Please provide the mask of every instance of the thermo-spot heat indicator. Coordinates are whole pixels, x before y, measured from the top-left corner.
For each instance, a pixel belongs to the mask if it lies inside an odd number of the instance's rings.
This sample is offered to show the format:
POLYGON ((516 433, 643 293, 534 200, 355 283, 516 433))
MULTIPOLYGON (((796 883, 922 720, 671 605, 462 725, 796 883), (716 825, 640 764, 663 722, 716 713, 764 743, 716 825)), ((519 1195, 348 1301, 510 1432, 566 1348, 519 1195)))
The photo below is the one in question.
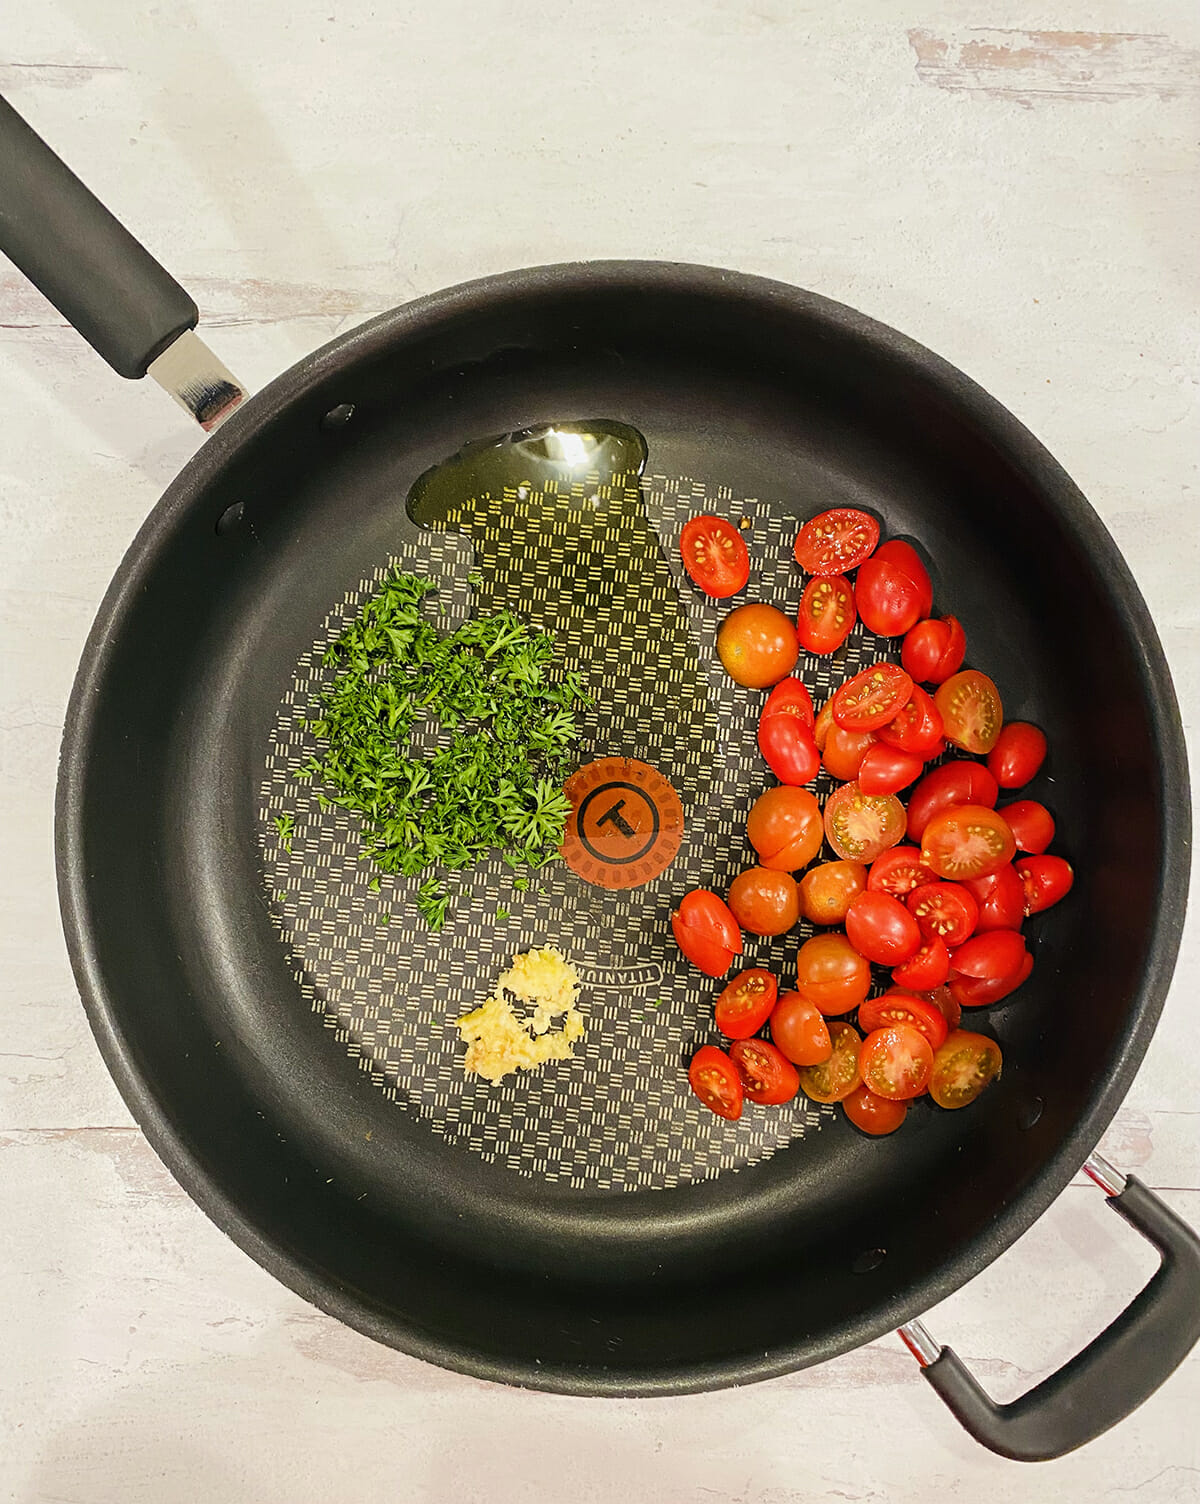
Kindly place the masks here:
POLYGON ((604 758, 586 765, 569 778, 564 787, 572 806, 561 851, 568 866, 587 882, 610 890, 639 887, 662 873, 677 855, 683 835, 683 809, 675 789, 655 768, 643 762, 624 758, 604 758))

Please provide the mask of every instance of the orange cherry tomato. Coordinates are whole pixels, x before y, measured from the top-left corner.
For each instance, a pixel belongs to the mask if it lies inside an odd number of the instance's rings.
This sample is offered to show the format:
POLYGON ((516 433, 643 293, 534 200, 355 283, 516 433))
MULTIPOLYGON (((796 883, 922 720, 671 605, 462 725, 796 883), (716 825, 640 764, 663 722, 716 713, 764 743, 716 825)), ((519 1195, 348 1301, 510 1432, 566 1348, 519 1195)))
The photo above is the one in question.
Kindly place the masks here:
POLYGON ((832 1103, 845 1099, 860 1084, 859 1055, 862 1041, 857 1031, 848 1023, 836 1021, 828 1025, 831 1043, 831 1054, 826 1061, 803 1068, 799 1073, 801 1088, 809 1098, 821 1103, 832 1103))
POLYGON ((830 925, 843 923, 851 901, 867 887, 867 868, 860 862, 836 861, 821 864, 809 870, 800 881, 801 906, 803 917, 813 924, 830 925))
POLYGON ((767 790, 758 798, 750 810, 747 822, 748 837, 763 867, 786 872, 794 872, 808 865, 816 856, 824 838, 823 820, 818 802, 813 794, 802 788, 782 785, 767 790))
POLYGON ((898 1024, 874 1030, 866 1036, 861 1049, 859 1067, 863 1083, 877 1095, 894 1100, 908 1100, 921 1094, 927 1087, 934 1064, 934 1050, 926 1035, 910 1025, 898 1024))
POLYGON ((737 683, 752 688, 766 688, 789 676, 799 654, 799 639, 789 618, 772 606, 756 603, 738 607, 725 618, 718 632, 717 652, 726 670, 737 683))
POLYGON ((837 933, 814 936, 800 946, 797 958, 797 990, 825 1016, 834 1016, 849 1012, 865 999, 870 989, 871 977, 870 964, 854 948, 845 935, 837 933))
POLYGON ((979 755, 990 753, 999 739, 1003 722, 1002 704, 996 685, 988 676, 976 670, 966 670, 956 674, 939 686, 934 697, 935 704, 942 716, 945 735, 950 742, 968 752, 979 755))
POLYGON ((929 1085, 929 1094, 937 1105, 945 1109, 958 1109, 974 1101, 988 1084, 1001 1074, 1002 1058, 1000 1049, 995 1041, 981 1034, 955 1029, 936 1052, 929 1085))
POLYGON ((770 1031, 772 1039, 787 1058, 800 1067, 819 1064, 831 1058, 832 1050, 829 1028, 824 1017, 814 1004, 797 992, 789 991, 780 995, 770 1016, 770 1031))
POLYGON ((778 936, 790 930, 799 921, 800 905, 798 886, 790 873, 755 866, 739 874, 732 882, 728 896, 728 906, 735 919, 744 929, 761 936, 778 936))
POLYGON ((895 795, 865 795, 857 783, 851 782, 841 787, 826 800, 824 818, 826 837, 836 854, 844 860, 871 863, 890 847, 898 843, 904 835, 906 818, 903 806, 895 795))
POLYGON ((847 1117, 861 1131, 872 1136, 883 1136, 896 1131, 903 1123, 907 1114, 907 1102, 889 1099, 878 1096, 862 1084, 842 1100, 842 1105, 847 1117))

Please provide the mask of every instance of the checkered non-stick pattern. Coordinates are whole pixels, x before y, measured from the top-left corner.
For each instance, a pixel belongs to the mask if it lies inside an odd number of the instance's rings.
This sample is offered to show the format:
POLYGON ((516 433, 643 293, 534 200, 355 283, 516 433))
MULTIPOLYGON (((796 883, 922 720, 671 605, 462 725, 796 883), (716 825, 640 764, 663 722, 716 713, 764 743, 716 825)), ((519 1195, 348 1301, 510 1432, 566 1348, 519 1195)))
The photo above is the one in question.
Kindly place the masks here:
MULTIPOLYGON (((678 534, 690 515, 709 510, 743 523, 753 565, 748 597, 796 610, 801 582, 791 559, 797 509, 780 498, 744 498, 686 477, 591 475, 570 485, 536 482, 468 495, 444 520, 348 591, 298 665, 272 731, 261 792, 261 855, 270 907, 299 987, 336 1047, 345 1049, 389 1100, 456 1145, 520 1173, 590 1192, 670 1187, 755 1162, 818 1127, 833 1111, 801 1096, 789 1107, 748 1108, 738 1123, 723 1122, 700 1107, 686 1087, 685 1061, 712 1032, 712 1003, 717 987, 684 962, 670 938, 669 915, 683 893, 699 885, 722 892, 753 856, 745 840, 745 812, 772 779, 755 746, 755 724, 762 696, 732 684, 714 654, 715 631, 729 605, 711 602, 692 587, 679 565, 678 534), (413 882, 386 878, 375 893, 353 816, 317 805, 317 787, 294 776, 316 748, 304 724, 328 679, 321 654, 386 572, 396 566, 439 579, 441 619, 448 628, 474 610, 509 608, 556 637, 565 666, 581 671, 595 703, 586 711, 579 761, 622 754, 652 763, 682 796, 686 826, 681 851, 666 872, 639 890, 612 892, 587 885, 560 862, 532 876, 527 892, 514 889, 512 871, 496 858, 448 880, 452 909, 444 931, 433 935, 412 905, 413 882), (516 952, 548 943, 560 947, 579 968, 588 1032, 574 1059, 492 1084, 464 1076, 455 1019, 483 999, 516 952), (276 832, 274 816, 295 815, 290 853, 276 832)), ((865 644, 858 628, 834 659, 803 658, 797 669, 818 700, 861 664, 865 644)), ((787 980, 802 931, 772 942, 747 936, 746 964, 766 964, 787 980)))

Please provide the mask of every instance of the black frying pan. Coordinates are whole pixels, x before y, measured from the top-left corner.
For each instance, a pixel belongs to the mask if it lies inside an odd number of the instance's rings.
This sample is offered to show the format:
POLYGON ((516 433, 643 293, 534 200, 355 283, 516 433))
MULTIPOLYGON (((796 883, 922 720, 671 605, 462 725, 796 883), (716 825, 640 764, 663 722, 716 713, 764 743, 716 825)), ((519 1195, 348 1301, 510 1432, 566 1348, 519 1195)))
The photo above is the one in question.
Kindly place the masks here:
MULTIPOLYGON (((139 1123, 182 1184, 238 1243, 292 1288, 367 1334, 440 1364, 497 1380, 580 1394, 659 1394, 743 1383, 829 1358, 901 1324, 929 1379, 973 1435, 1015 1458, 1053 1457, 1101 1433, 1153 1391, 1200 1336, 1200 1243, 1154 1195, 1093 1158, 1087 1162, 1117 1211, 1162 1249, 1163 1267, 1130 1308, 1077 1359, 1014 1404, 997 1407, 913 1319, 995 1259, 1046 1207, 1088 1156, 1131 1082, 1163 1004, 1184 917, 1190 815, 1183 742, 1169 675, 1145 605, 1109 535, 1065 474, 1023 427, 958 371, 890 329, 807 292, 733 273, 676 265, 613 263, 533 269, 456 288, 400 308, 332 342, 248 401, 192 334, 196 307, 6 106, 0 108, 0 244, 118 371, 136 378, 151 368, 215 432, 148 518, 109 589, 88 643, 66 716, 56 841, 65 928, 80 989, 103 1054, 139 1123), (964 620, 972 661, 997 675, 1009 713, 1045 727, 1054 755, 1034 793, 1051 803, 1078 878, 1072 896, 1033 925, 1038 963, 1030 983, 986 1019, 1005 1051, 1004 1077, 968 1112, 917 1107, 895 1138, 870 1142, 814 1103, 722 1125, 688 1098, 681 1065, 703 1032, 709 999, 664 942, 670 908, 700 876, 719 888, 744 862, 743 812, 765 781, 748 733, 755 702, 712 668, 714 613, 678 576, 678 526, 700 508, 745 519, 761 594, 794 607, 799 583, 778 561, 803 517, 843 500, 867 507, 928 552, 939 606, 964 620), (449 617, 468 611, 473 566, 487 602, 520 606, 582 664, 597 701, 583 751, 643 756, 667 772, 683 796, 689 835, 674 866, 635 893, 602 893, 559 867, 501 922, 501 875, 484 864, 439 941, 414 924, 402 889, 372 894, 352 830, 310 804, 295 780, 321 649, 389 561, 438 573, 449 617), (514 1088, 464 1084, 448 1022, 516 949, 555 939, 582 962, 592 1034, 578 1061, 514 1088), (288 854, 272 820, 295 809, 297 838, 288 854)), ((865 644, 853 637, 841 662, 800 666, 818 690, 854 667, 865 644)))

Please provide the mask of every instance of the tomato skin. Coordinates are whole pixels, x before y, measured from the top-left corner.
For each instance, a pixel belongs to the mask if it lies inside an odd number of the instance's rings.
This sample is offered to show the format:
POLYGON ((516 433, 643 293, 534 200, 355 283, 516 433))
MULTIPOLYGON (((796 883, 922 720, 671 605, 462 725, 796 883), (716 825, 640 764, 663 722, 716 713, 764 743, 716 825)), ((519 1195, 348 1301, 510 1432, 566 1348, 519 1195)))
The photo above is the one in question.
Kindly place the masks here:
POLYGON ((823 705, 814 722, 814 739, 819 751, 824 752, 830 730, 834 725, 832 714, 832 695, 823 705))
POLYGON ((994 930, 974 937, 951 951, 952 971, 958 975, 980 980, 1005 980, 1020 972, 1027 953, 1024 937, 1016 930, 994 930))
POLYGON ((838 1021, 828 1025, 831 1042, 831 1054, 827 1061, 804 1068, 799 1072, 801 1088, 810 1099, 823 1103, 831 1103, 843 1100, 860 1084, 859 1059, 862 1040, 858 1032, 848 1023, 838 1021))
POLYGON ((701 1103, 719 1116, 731 1120, 740 1118, 743 1106, 743 1091, 739 1075, 731 1059, 716 1046, 707 1045, 702 1047, 691 1060, 688 1070, 689 1084, 701 1103))
POLYGON ((996 778, 1001 788, 1011 789, 1020 787, 1032 780, 1040 769, 1047 753, 1047 739, 1041 729, 1030 723, 1015 721, 1004 724, 987 760, 989 769, 996 778))
POLYGON ((921 1094, 926 1088, 933 1068, 934 1050, 928 1038, 916 1028, 901 1024, 874 1030, 865 1037, 861 1050, 859 1068, 863 1083, 877 1095, 893 1100, 909 1100, 921 1094))
POLYGON ((855 602, 859 617, 867 628, 878 636, 891 637, 904 635, 932 611, 933 592, 928 573, 915 550, 902 540, 892 540, 882 545, 859 571, 855 587, 855 602))
POLYGON ((934 881, 936 874, 921 862, 919 848, 910 845, 898 844, 881 854, 871 865, 866 886, 873 891, 883 891, 896 898, 902 899, 921 884, 934 881))
POLYGON ((799 677, 787 677, 773 688, 765 701, 760 714, 760 720, 766 720, 778 715, 786 715, 795 718, 810 730, 814 727, 814 707, 810 692, 799 677))
POLYGON ((873 796, 864 794, 857 783, 851 782, 842 786, 825 801, 824 814, 826 838, 836 854, 844 860, 872 862, 885 850, 899 842, 904 833, 905 816, 904 807, 894 795, 873 796))
POLYGON ((852 588, 842 575, 830 577, 817 576, 810 580, 804 591, 798 611, 797 628, 800 643, 806 651, 820 655, 832 654, 846 640, 857 619, 852 588))
POLYGON ((876 744, 876 736, 870 732, 850 732, 833 723, 828 728, 822 755, 824 766, 833 778, 846 782, 855 781, 867 751, 876 744))
POLYGON ((810 730, 794 717, 786 715, 777 715, 760 720, 757 739, 760 752, 775 776, 783 783, 798 787, 811 782, 820 771, 821 758, 810 730))
POLYGON ((920 842, 927 824, 934 815, 953 805, 967 804, 994 807, 1000 791, 995 779, 982 764, 963 759, 943 764, 927 773, 910 795, 907 817, 907 833, 910 840, 920 842))
POLYGON ((671 921, 676 942, 686 958, 710 976, 721 976, 727 971, 734 957, 741 954, 743 948, 741 931, 726 904, 715 893, 698 888, 685 895, 671 921))
POLYGON ((821 864, 807 872, 800 882, 801 906, 803 917, 813 924, 830 925, 843 923, 851 901, 868 886, 867 868, 862 863, 838 860, 821 864))
POLYGON ((799 1092, 800 1080, 795 1065, 770 1041, 754 1038, 736 1040, 731 1047, 730 1054, 741 1081, 744 1096, 753 1102, 765 1105, 779 1105, 792 1100, 799 1092))
POLYGON ((1014 864, 1022 881, 1025 894, 1024 912, 1026 916, 1041 912, 1061 900, 1070 890, 1073 884, 1073 870, 1065 858, 1049 855, 1026 856, 1014 864))
POLYGON ((801 944, 797 957, 797 991, 827 1017, 847 1013, 859 1005, 867 996, 871 983, 870 965, 853 947, 844 934, 817 935, 801 944))
POLYGON ((867 890, 853 900, 846 915, 846 934, 854 948, 869 961, 888 966, 898 965, 915 955, 921 944, 921 934, 916 921, 903 903, 883 892, 867 890))
POLYGON ((834 722, 845 730, 855 732, 874 731, 890 722, 911 697, 913 686, 911 678, 899 665, 882 660, 859 672, 840 686, 833 697, 832 712, 834 722))
POLYGON ((727 900, 729 909, 735 920, 743 929, 760 936, 778 936, 793 928, 799 919, 800 905, 798 887, 790 873, 755 866, 740 873, 731 884, 727 900))
POLYGON ((909 700, 902 706, 893 720, 879 730, 879 736, 883 742, 926 761, 939 754, 945 747, 942 718, 932 697, 918 685, 914 684, 909 700))
POLYGON ((906 899, 907 907, 917 922, 924 941, 939 939, 950 949, 965 943, 975 930, 979 916, 979 906, 974 896, 964 885, 943 881, 935 881, 916 888, 906 899))
POLYGON ((950 968, 950 953, 944 942, 937 936, 923 944, 912 958, 892 970, 892 982, 898 987, 916 992, 923 992, 942 986, 948 979, 950 968))
POLYGON ((986 1086, 1001 1074, 1002 1060, 1001 1051, 996 1042, 981 1034, 955 1029, 935 1053, 928 1094, 939 1107, 950 1110, 961 1108, 974 1101, 986 1086))
POLYGON ((1019 851, 1039 855, 1045 852, 1054 839, 1056 825, 1052 816, 1045 806, 1034 800, 1020 800, 1004 806, 999 810, 1011 829, 1019 851))
POLYGON ((749 574, 749 559, 746 545, 739 531, 728 520, 712 514, 700 514, 689 519, 682 530, 680 541, 681 558, 688 575, 699 588, 712 598, 722 599, 734 595, 746 585, 749 574))
POLYGON ((979 905, 979 915, 976 925, 976 933, 983 933, 993 930, 1019 928, 1024 914, 1025 890, 1019 874, 1011 864, 1006 864, 985 877, 965 882, 962 886, 971 892, 979 905))
POLYGON ((946 1020, 949 1031, 952 1032, 957 1029, 961 1020, 961 1006, 948 985, 941 985, 924 994, 925 999, 938 1009, 946 1020))
POLYGON ((926 1037, 935 1051, 948 1034, 947 1020, 940 1010, 925 998, 901 989, 893 989, 882 996, 867 1000, 860 1008, 858 1022, 860 1029, 866 1033, 902 1024, 915 1029, 926 1037))
POLYGON ((806 572, 820 576, 836 576, 846 573, 862 564, 876 547, 880 534, 879 524, 870 514, 851 508, 835 508, 813 517, 803 525, 795 541, 793 550, 796 561, 806 572))
POLYGON ((828 1060, 832 1053, 829 1029, 824 1017, 815 1006, 798 992, 789 991, 780 995, 770 1016, 770 1029, 772 1040, 787 1058, 797 1066, 816 1065, 828 1060))
POLYGON ((856 1128, 870 1136, 883 1136, 896 1131, 903 1123, 907 1114, 907 1103, 877 1096, 864 1085, 860 1085, 843 1100, 842 1105, 847 1117, 856 1128))
POLYGON ((965 880, 983 877, 1012 861, 1017 849, 1012 834, 1002 816, 986 805, 953 805, 933 816, 926 825, 922 837, 922 861, 947 880, 965 880))
POLYGON ((948 616, 944 618, 921 621, 906 634, 901 651, 901 663, 916 681, 938 685, 960 670, 965 656, 966 646, 965 632, 956 617, 948 616))
POLYGON ((921 758, 887 745, 880 741, 866 750, 859 767, 857 780, 865 794, 893 794, 915 781, 924 771, 924 763, 921 758))
POLYGON ((1026 952, 1025 959, 1019 970, 1008 977, 996 978, 978 978, 952 974, 948 983, 949 990, 961 1008, 989 1006, 1006 998, 1024 984, 1033 971, 1034 959, 1031 953, 1026 952))
POLYGON ((717 1029, 731 1039, 747 1038, 757 1033, 770 1015, 777 998, 777 981, 770 973, 760 968, 751 968, 736 975, 720 993, 715 1006, 715 1021, 717 1029))
POLYGON ((990 753, 1000 737, 1003 721, 1002 702, 995 683, 986 675, 976 670, 964 670, 954 675, 937 688, 935 704, 942 716, 947 740, 970 753, 980 755, 990 753))
POLYGON ((717 651, 723 665, 732 679, 743 686, 760 689, 774 685, 789 675, 799 655, 799 641, 790 620, 773 606, 756 603, 736 607, 723 621, 717 635, 717 651))
POLYGON ((781 785, 765 790, 750 810, 747 821, 748 838, 756 852, 761 866, 775 870, 793 872, 805 867, 816 857, 824 838, 823 821, 819 804, 813 794, 801 788, 781 785))

